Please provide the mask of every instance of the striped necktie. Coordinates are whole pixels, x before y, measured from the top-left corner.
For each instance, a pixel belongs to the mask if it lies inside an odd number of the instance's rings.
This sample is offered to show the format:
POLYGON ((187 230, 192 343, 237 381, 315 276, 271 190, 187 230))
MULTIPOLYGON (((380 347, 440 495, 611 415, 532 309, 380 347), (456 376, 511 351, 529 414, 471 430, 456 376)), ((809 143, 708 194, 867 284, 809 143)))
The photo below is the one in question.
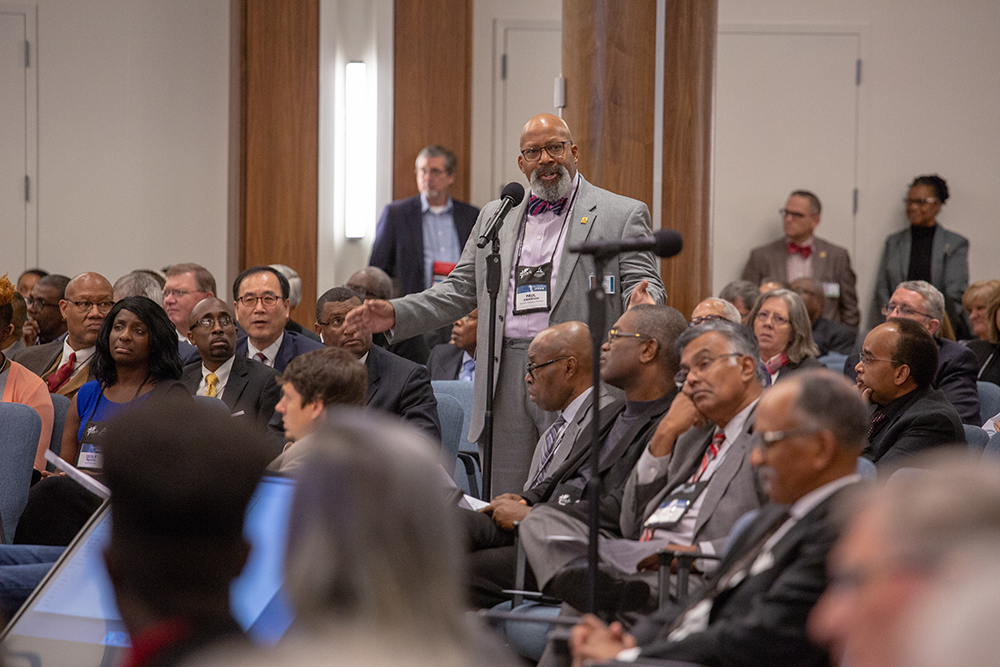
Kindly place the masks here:
POLYGON ((566 423, 564 417, 560 414, 552 425, 546 431, 544 435, 544 444, 540 460, 539 467, 533 482, 532 486, 536 485, 545 479, 547 475, 547 470, 559 440, 559 432, 566 423))
POLYGON ((689 481, 694 482, 698 482, 711 463, 718 455, 720 449, 725 439, 725 432, 716 433, 704 454, 701 462, 698 468, 689 481))

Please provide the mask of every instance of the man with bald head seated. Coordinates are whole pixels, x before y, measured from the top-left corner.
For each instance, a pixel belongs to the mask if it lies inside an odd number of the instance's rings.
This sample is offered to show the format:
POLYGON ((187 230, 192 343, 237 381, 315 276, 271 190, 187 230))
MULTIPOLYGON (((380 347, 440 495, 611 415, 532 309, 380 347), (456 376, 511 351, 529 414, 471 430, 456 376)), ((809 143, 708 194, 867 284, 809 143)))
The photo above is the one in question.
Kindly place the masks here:
POLYGON ((62 337, 66 330, 66 324, 60 309, 60 301, 65 298, 65 289, 71 278, 58 274, 51 274, 41 279, 35 284, 26 300, 28 311, 28 317, 23 330, 23 340, 26 346, 46 344, 62 337))
MULTIPOLYGON (((97 336, 104 318, 114 304, 112 284, 100 274, 89 272, 76 275, 65 287, 65 298, 59 301, 60 314, 67 328, 66 338, 27 348, 15 355, 14 359, 46 380, 50 392, 72 398, 83 384, 92 379, 90 363, 96 348, 97 336)), ((47 278, 42 280, 35 286, 35 290, 44 285, 47 278)))
MULTIPOLYGON (((601 238, 614 239, 651 234, 647 205, 593 186, 577 172, 579 149, 566 122, 552 114, 540 114, 530 119, 521 130, 518 165, 532 188, 529 196, 511 210, 499 234, 501 272, 495 328, 497 335, 495 385, 488 388, 486 369, 481 364, 475 378, 474 405, 469 437, 478 441, 483 435, 487 392, 494 394, 493 413, 503 424, 493 432, 492 467, 492 493, 517 491, 523 485, 538 436, 550 425, 555 416, 538 409, 529 401, 523 379, 530 339, 549 326, 563 322, 588 320, 587 296, 595 270, 592 258, 568 251, 577 243, 601 238)), ((394 337, 407 337, 449 325, 478 307, 481 313, 489 313, 486 267, 491 248, 479 249, 476 243, 467 243, 456 268, 442 281, 422 292, 389 302, 372 299, 348 318, 348 330, 385 331, 392 329, 394 337)), ((606 270, 607 315, 599 334, 603 334, 630 304, 663 302, 666 296, 652 252, 625 252, 609 261, 606 270)), ((502 203, 498 200, 485 205, 470 236, 478 240, 502 203)), ((476 350, 487 351, 490 322, 480 319, 476 350)))
POLYGON ((738 324, 742 322, 742 316, 739 311, 732 303, 721 298, 709 297, 698 304, 692 312, 690 322, 691 326, 698 326, 706 321, 717 320, 726 320, 738 324))
MULTIPOLYGON (((373 344, 418 364, 427 365, 430 349, 439 342, 446 342, 447 332, 443 335, 436 331, 425 335, 415 336, 390 343, 385 333, 373 333, 373 344)), ((393 289, 392 280, 386 272, 379 267, 369 266, 352 273, 345 286, 365 299, 390 299, 393 289)))
POLYGON ((271 420, 280 397, 280 391, 277 381, 280 374, 273 369, 255 360, 236 355, 237 328, 235 314, 229 304, 215 297, 209 297, 197 303, 190 312, 187 339, 200 353, 200 361, 185 366, 181 380, 194 395, 216 397, 226 405, 234 416, 243 415, 262 426, 266 426, 271 420))

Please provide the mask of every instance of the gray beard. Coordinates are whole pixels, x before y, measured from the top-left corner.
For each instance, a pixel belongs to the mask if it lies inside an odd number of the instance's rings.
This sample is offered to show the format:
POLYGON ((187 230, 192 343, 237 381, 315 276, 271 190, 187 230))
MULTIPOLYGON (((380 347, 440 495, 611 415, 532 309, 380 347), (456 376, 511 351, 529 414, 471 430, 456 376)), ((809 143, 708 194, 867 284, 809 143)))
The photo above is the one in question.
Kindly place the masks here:
POLYGON ((531 176, 530 181, 531 188, 534 194, 542 199, 550 202, 554 202, 567 196, 572 185, 572 180, 566 168, 560 164, 556 164, 551 167, 544 168, 540 167, 535 169, 531 176), (560 178, 553 183, 547 185, 541 181, 541 176, 552 172, 556 172, 560 174, 560 178))

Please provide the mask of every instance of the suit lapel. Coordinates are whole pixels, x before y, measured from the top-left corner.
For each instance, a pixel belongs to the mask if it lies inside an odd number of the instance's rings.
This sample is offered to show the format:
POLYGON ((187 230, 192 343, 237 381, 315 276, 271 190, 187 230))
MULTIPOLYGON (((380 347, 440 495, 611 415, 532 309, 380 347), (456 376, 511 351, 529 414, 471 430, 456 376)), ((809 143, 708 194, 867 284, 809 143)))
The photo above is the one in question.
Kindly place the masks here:
POLYGON ((75 374, 57 390, 57 394, 65 396, 69 396, 78 391, 83 384, 90 380, 91 370, 90 363, 93 359, 93 355, 84 365, 84 368, 75 374))
POLYGON ((226 384, 221 400, 229 407, 231 411, 235 409, 236 402, 237 402, 248 382, 247 377, 249 373, 249 367, 250 361, 243 358, 235 357, 226 384))
POLYGON ((697 536, 701 528, 713 514, 726 490, 749 454, 750 430, 753 423, 753 410, 747 418, 741 433, 732 444, 724 459, 714 473, 705 492, 705 496, 694 527, 694 535, 697 536))
POLYGON ((829 249, 826 242, 813 236, 813 255, 812 272, 814 279, 821 283, 830 281, 828 272, 829 268, 829 249))
POLYGON ((567 227, 560 260, 560 264, 555 286, 553 290, 552 311, 556 309, 569 283, 570 278, 576 268, 580 258, 580 254, 568 252, 570 247, 588 240, 598 214, 595 190, 581 175, 577 200, 567 221, 567 227))
MULTIPOLYGON (((908 232, 899 236, 899 252, 895 254, 897 265, 896 269, 901 279, 900 281, 905 280, 908 275, 912 241, 911 236, 908 232)), ((892 285, 889 292, 890 298, 892 293, 895 289, 895 285, 892 285)), ((932 275, 933 273, 933 258, 932 260, 932 275)), ((933 245, 932 247, 932 256, 933 254, 933 245)))
POLYGON ((945 257, 951 252, 951 246, 946 237, 945 230, 938 224, 933 237, 932 244, 931 281, 933 285, 939 285, 943 284, 944 278, 944 269, 945 257))
POLYGON ((378 393, 380 382, 380 365, 378 361, 379 352, 377 347, 373 345, 369 350, 366 360, 366 365, 368 372, 369 387, 368 398, 366 404, 371 404, 374 397, 378 393))
MULTIPOLYGON (((498 317, 503 317, 509 296, 509 284, 513 269, 513 265, 517 258, 519 233, 526 210, 528 198, 526 196, 522 203, 509 212, 499 233, 500 243, 501 276, 497 302, 497 311, 498 317)), ((502 321, 498 326, 498 341, 502 338, 504 329, 502 321)), ((491 251, 491 247, 489 243, 482 251, 488 256, 491 251)), ((498 345, 498 353, 502 347, 498 345)))

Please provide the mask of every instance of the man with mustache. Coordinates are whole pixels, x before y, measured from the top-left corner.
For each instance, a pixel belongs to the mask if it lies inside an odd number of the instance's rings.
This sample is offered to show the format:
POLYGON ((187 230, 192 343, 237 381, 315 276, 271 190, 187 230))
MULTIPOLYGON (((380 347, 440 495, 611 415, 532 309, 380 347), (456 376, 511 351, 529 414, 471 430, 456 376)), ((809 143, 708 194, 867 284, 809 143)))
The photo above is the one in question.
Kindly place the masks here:
MULTIPOLYGON (((555 415, 537 408, 527 396, 523 379, 528 346, 533 337, 549 326, 568 321, 589 321, 586 294, 596 273, 592 259, 568 252, 570 247, 588 239, 612 239, 650 234, 649 211, 644 203, 591 186, 576 170, 579 150, 566 123, 555 115, 541 114, 528 121, 521 133, 518 164, 531 186, 531 195, 511 210, 499 235, 501 273, 496 322, 495 385, 487 388, 484 355, 488 348, 489 318, 480 318, 477 336, 477 368, 470 439, 482 439, 487 391, 494 392, 493 413, 504 427, 494 429, 491 496, 506 492, 516 492, 524 486, 538 436, 554 421, 555 415)), ((450 324, 477 308, 487 314, 490 302, 486 282, 487 257, 491 250, 468 242, 457 265, 445 280, 422 292, 391 301, 370 300, 346 318, 345 330, 375 332, 391 330, 394 337, 405 338, 450 324)), ((607 317, 597 334, 604 334, 630 304, 664 302, 665 293, 653 255, 648 252, 626 252, 608 262, 606 270, 607 317)), ((497 200, 484 207, 470 237, 477 240, 501 204, 497 200)))
POLYGON ((280 389, 277 383, 278 372, 257 361, 235 354, 237 337, 236 318, 230 305, 215 297, 208 297, 197 303, 190 311, 187 338, 200 352, 200 361, 185 366, 181 380, 194 395, 218 397, 234 415, 243 415, 264 427, 271 420, 280 397, 280 389))

